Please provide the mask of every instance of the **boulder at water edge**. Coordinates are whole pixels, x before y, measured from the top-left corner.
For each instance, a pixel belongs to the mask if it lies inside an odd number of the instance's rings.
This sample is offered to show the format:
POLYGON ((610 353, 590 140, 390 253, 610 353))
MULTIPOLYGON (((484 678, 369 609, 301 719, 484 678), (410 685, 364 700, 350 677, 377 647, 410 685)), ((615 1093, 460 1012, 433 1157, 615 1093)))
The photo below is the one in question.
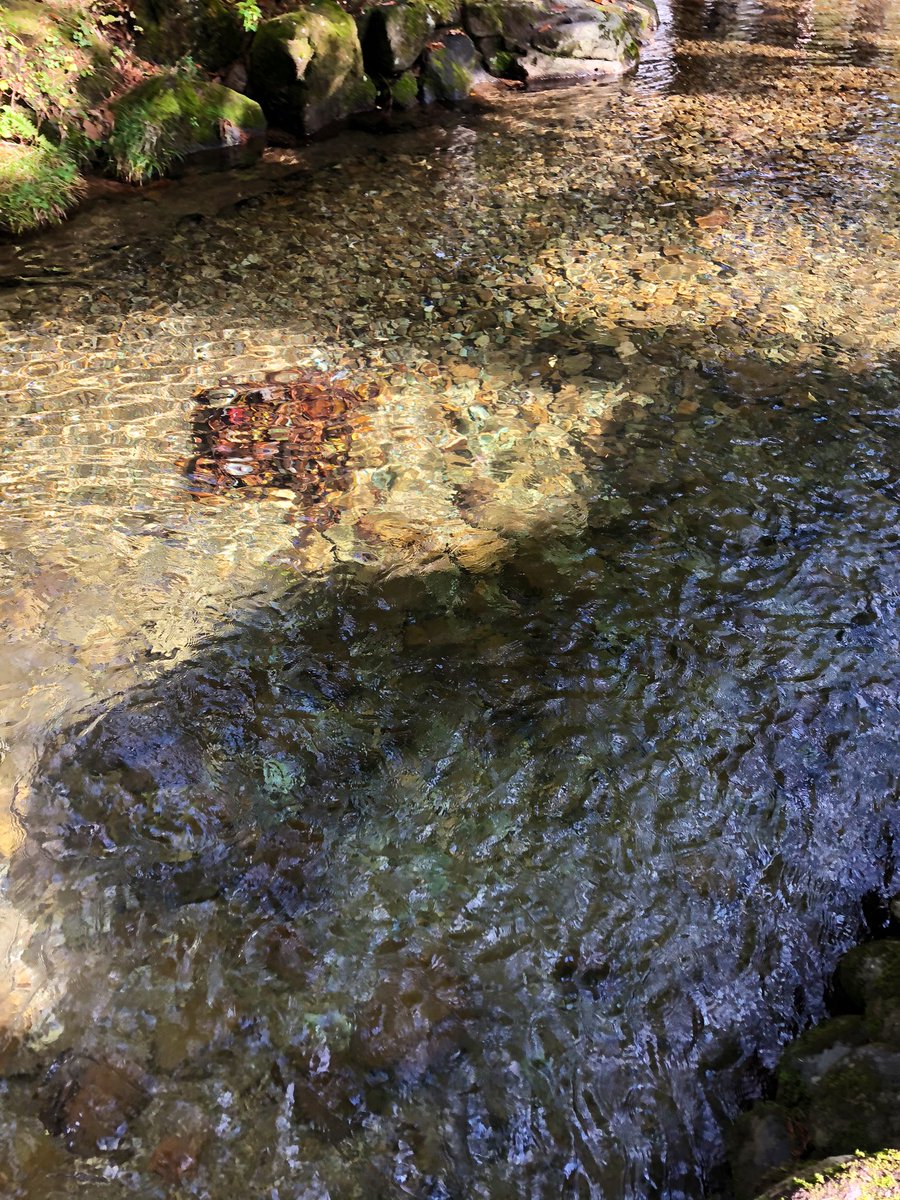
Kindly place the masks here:
POLYGON ((109 151, 119 173, 131 182, 141 182, 157 174, 166 173, 176 164, 188 159, 200 166, 227 168, 252 164, 263 150, 267 123, 260 106, 254 101, 220 84, 207 82, 174 71, 146 80, 120 98, 113 106, 114 128, 109 140, 109 151))
POLYGON ((416 62, 438 23, 434 13, 425 4, 414 1, 403 3, 379 4, 365 12, 365 28, 362 39, 364 60, 367 70, 382 78, 407 71, 416 62))
POLYGON ((531 81, 617 76, 630 69, 639 59, 636 39, 646 40, 659 23, 653 0, 627 0, 621 5, 601 9, 589 0, 515 0, 508 4, 483 2, 466 5, 464 16, 464 25, 488 63, 508 63, 509 56, 521 56, 518 71, 531 81))
POLYGON ((370 110, 375 104, 376 89, 364 71, 362 53, 354 19, 331 0, 316 0, 308 9, 281 15, 260 24, 251 48, 248 83, 270 120, 294 131, 310 134, 353 113, 370 110))
POLYGON ((464 32, 450 31, 442 34, 427 46, 423 60, 423 97, 426 101, 439 100, 451 103, 457 103, 465 99, 471 92, 475 79, 478 56, 473 42, 464 32))

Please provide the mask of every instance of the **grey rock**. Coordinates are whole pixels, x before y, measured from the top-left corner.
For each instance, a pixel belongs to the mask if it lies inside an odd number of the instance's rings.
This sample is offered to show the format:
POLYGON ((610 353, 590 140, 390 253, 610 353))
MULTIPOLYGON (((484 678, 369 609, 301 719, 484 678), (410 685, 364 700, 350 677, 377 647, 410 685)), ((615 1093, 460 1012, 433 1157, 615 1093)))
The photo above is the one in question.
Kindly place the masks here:
POLYGON ((536 29, 552 15, 552 6, 549 0, 519 0, 508 4, 488 3, 466 3, 463 9, 463 26, 473 39, 499 38, 504 49, 522 53, 530 46, 536 29))
POLYGON ((465 33, 451 31, 440 35, 428 47, 423 58, 423 93, 426 101, 438 99, 449 103, 457 103, 468 97, 474 84, 478 56, 473 42, 465 33))
POLYGON ((621 15, 613 11, 573 9, 542 24, 533 34, 532 41, 534 48, 549 55, 578 59, 633 63, 637 57, 637 49, 632 36, 621 15))
POLYGON ((519 65, 526 81, 533 83, 556 81, 568 81, 609 79, 624 75, 634 64, 637 58, 625 59, 595 59, 568 57, 547 54, 533 49, 522 56, 519 65))

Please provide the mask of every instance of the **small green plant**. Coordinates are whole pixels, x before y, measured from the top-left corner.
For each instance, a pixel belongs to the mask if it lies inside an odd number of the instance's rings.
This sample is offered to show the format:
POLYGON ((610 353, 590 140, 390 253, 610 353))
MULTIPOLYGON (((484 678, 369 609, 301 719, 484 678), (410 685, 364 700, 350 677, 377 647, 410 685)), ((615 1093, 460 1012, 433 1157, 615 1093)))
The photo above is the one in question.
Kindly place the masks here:
POLYGON ((519 60, 515 54, 505 50, 500 50, 490 57, 488 68, 491 74, 503 78, 511 78, 517 76, 521 71, 519 60))
POLYGON ((0 227, 15 233, 60 220, 82 192, 84 184, 75 159, 65 146, 56 145, 39 132, 29 117, 21 110, 5 105, 0 107, 0 227))
POLYGON ((38 132, 30 118, 24 111, 5 105, 0 109, 0 141, 16 141, 33 142, 39 137, 38 132))
POLYGON ((258 0, 235 0, 235 6, 242 23, 245 30, 250 31, 255 31, 259 24, 262 18, 262 13, 259 5, 258 0))

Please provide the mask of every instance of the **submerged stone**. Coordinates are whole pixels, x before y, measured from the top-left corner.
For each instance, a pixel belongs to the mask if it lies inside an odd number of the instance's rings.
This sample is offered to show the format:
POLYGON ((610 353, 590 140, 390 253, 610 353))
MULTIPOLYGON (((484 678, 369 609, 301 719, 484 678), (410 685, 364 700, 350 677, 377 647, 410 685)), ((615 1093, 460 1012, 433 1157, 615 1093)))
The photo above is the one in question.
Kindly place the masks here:
POLYGON ((84 1055, 66 1055, 58 1059, 49 1069, 40 1089, 41 1118, 49 1132, 63 1138, 68 1149, 77 1154, 90 1155, 99 1150, 112 1149, 124 1133, 130 1120, 144 1108, 150 1099, 148 1093, 130 1072, 84 1055))
POLYGON ((464 980, 453 973, 436 957, 429 961, 405 966, 383 978, 368 1001, 361 1009, 350 1046, 350 1054, 354 1063, 370 1071, 388 1071, 408 1080, 416 1080, 430 1067, 464 1045, 466 1038, 466 1018, 470 1010, 470 1000, 464 980))
POLYGON ((326 495, 340 489, 352 438, 349 415, 362 402, 361 392, 319 374, 306 373, 289 382, 242 383, 230 388, 215 388, 195 395, 194 436, 197 453, 188 468, 193 493, 200 499, 229 493, 247 498, 269 494, 280 499, 286 492, 297 504, 313 512, 318 524, 328 524, 337 517, 332 508, 321 505, 326 495))
POLYGON ((261 24, 252 43, 249 67, 249 86, 260 101, 269 119, 301 133, 311 134, 354 113, 366 111, 374 106, 377 90, 364 71, 361 45, 353 18, 332 0, 316 0, 308 9, 280 15, 261 24))
POLYGON ((200 1153, 203 1147, 203 1138, 200 1134, 184 1135, 177 1132, 163 1137, 154 1149, 148 1164, 148 1170, 161 1177, 165 1183, 173 1187, 196 1172, 200 1153))

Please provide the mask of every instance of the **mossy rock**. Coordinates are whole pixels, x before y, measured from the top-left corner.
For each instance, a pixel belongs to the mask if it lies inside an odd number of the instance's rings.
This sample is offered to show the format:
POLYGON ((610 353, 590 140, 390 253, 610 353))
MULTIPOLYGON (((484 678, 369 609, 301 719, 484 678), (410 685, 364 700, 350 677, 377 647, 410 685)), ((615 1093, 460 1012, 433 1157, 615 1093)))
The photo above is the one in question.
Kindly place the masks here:
POLYGON ((659 25, 659 14, 654 0, 617 0, 616 10, 621 17, 635 41, 643 44, 650 40, 659 25))
POLYGON ((424 95, 427 100, 437 99, 452 104, 459 103, 468 97, 473 87, 478 56, 473 42, 466 34, 459 32, 446 32, 430 44, 423 58, 424 95))
POLYGON ((403 110, 413 108, 418 102, 418 79, 410 70, 403 73, 400 77, 391 83, 389 91, 393 107, 403 110))
MULTIPOLYGON (((496 77, 507 79, 520 79, 522 74, 518 55, 504 49, 493 49, 485 58, 488 71, 496 77)), ((484 49, 482 45, 482 52, 484 55, 484 49)))
POLYGON ((510 3, 504 3, 500 0, 483 0, 477 3, 465 3, 463 11, 463 26, 470 35, 478 41, 485 38, 500 37, 506 50, 522 53, 532 43, 532 38, 537 28, 551 16, 553 9, 549 0, 514 0, 510 3))
POLYGON ((835 978, 838 989, 843 997, 854 1010, 861 1011, 868 1003, 876 998, 892 998, 900 1001, 900 941, 886 940, 866 943, 850 950, 839 962, 835 978))
POLYGON ((859 1154, 838 1156, 798 1166, 794 1172, 768 1189, 758 1200, 895 1200, 900 1193, 900 1154, 895 1150, 885 1150, 872 1155, 859 1154))
POLYGON ((254 101, 217 83, 209 83, 174 71, 146 80, 114 104, 114 127, 109 142, 109 152, 119 175, 132 182, 142 182, 156 175, 168 173, 177 164, 190 157, 208 165, 227 167, 248 165, 257 158, 264 145, 266 122, 260 106, 254 101))
POLYGON ((251 47, 249 73, 250 90, 257 96, 270 120, 292 130, 310 134, 353 113, 372 109, 376 99, 376 88, 363 69, 362 51, 354 19, 331 0, 316 0, 308 9, 282 15, 261 23, 251 47))
POLYGON ((415 63, 436 28, 437 20, 427 5, 413 2, 377 6, 368 11, 362 46, 365 69, 376 76, 390 76, 407 70, 415 63))
POLYGON ((579 13, 567 14, 546 22, 535 31, 531 42, 537 50, 547 55, 567 58, 630 63, 637 60, 638 50, 633 37, 621 15, 616 11, 605 10, 585 14, 579 13))
POLYGON ((863 1018, 854 1014, 827 1020, 803 1033, 787 1047, 778 1065, 777 1073, 779 1102, 789 1107, 800 1105, 807 1099, 810 1090, 826 1072, 836 1065, 856 1047, 870 1040, 863 1018))
POLYGON ((728 1156, 736 1200, 751 1200, 765 1183, 783 1173, 793 1156, 792 1122, 790 1113, 781 1105, 771 1102, 760 1102, 739 1117, 729 1130, 727 1140, 728 1156))
POLYGON ((900 1147, 900 1050, 878 1043, 855 1048, 823 1075, 809 1090, 807 1121, 812 1144, 820 1154, 847 1154, 857 1151, 872 1152, 888 1147, 900 1147))
POLYGON ((209 70, 217 70, 230 64, 241 52, 246 34, 236 5, 228 0, 134 0, 133 7, 141 32, 137 39, 137 48, 142 55, 154 62, 172 66, 187 55, 209 70))
POLYGON ((867 1004, 863 1021, 870 1040, 888 1044, 896 1048, 900 1046, 900 999, 892 995, 874 996, 867 1004))

